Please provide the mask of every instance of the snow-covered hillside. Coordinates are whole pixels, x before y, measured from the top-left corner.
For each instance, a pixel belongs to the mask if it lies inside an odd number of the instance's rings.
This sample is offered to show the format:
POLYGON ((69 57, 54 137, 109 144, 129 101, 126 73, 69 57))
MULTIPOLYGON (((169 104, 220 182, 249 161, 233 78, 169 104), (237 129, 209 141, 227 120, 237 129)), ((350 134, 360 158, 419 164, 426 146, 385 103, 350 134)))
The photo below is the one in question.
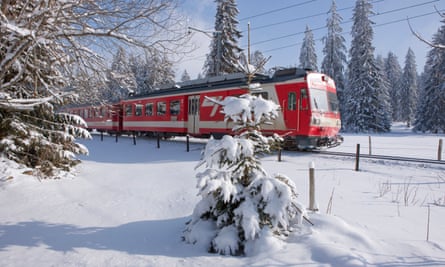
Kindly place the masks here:
MULTIPOLYGON (((160 150, 156 146, 156 140, 139 139, 135 147, 131 138, 120 138, 118 143, 111 137, 105 137, 103 142, 97 136, 92 140, 82 142, 90 149, 90 154, 77 169, 76 175, 56 180, 42 180, 22 173, 24 169, 17 169, 9 161, 0 160, 0 266, 342 266, 445 266, 445 165, 430 165, 362 159, 359 172, 354 171, 354 159, 284 151, 281 163, 274 154, 263 158, 263 167, 270 173, 282 173, 292 178, 300 192, 300 202, 308 204, 308 165, 313 161, 315 166, 316 198, 320 213, 309 215, 314 227, 306 226, 286 239, 267 243, 257 247, 255 255, 244 257, 223 256, 207 253, 205 248, 181 242, 181 235, 198 199, 194 166, 198 163, 204 143, 198 139, 192 143, 190 152, 186 152, 186 144, 180 141, 162 141, 160 150), (428 208, 430 213, 429 238, 427 242, 428 208)), ((437 141, 445 136, 429 135, 417 135, 399 129, 392 133, 372 136, 372 153, 437 158, 437 141)), ((332 150, 355 152, 355 145, 360 142, 363 153, 368 153, 368 135, 345 135, 345 144, 332 150)))

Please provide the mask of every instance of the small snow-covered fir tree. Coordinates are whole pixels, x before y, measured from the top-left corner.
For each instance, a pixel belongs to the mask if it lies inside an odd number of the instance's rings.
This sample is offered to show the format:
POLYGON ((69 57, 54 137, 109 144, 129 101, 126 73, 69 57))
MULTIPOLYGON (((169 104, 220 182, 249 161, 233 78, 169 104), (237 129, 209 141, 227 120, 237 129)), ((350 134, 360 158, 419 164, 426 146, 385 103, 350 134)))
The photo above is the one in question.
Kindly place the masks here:
POLYGON ((246 94, 239 97, 226 97, 222 102, 211 100, 221 105, 226 120, 230 120, 234 122, 233 130, 236 136, 225 135, 221 140, 210 139, 204 151, 203 158, 198 167, 205 165, 205 169, 197 174, 200 199, 194 210, 191 221, 187 224, 184 234, 184 240, 189 243, 199 243, 208 247, 209 251, 222 254, 239 255, 249 254, 260 240, 271 238, 275 235, 285 235, 292 231, 294 226, 300 224, 305 211, 304 207, 297 202, 297 194, 295 184, 284 175, 278 174, 271 176, 262 168, 259 156, 263 153, 270 151, 272 145, 281 138, 277 136, 271 137, 264 137, 261 133, 261 125, 277 117, 279 106, 273 102, 250 94, 246 94))
POLYGON ((189 74, 188 74, 187 70, 184 70, 181 76, 181 80, 182 82, 189 81, 191 79, 189 74))

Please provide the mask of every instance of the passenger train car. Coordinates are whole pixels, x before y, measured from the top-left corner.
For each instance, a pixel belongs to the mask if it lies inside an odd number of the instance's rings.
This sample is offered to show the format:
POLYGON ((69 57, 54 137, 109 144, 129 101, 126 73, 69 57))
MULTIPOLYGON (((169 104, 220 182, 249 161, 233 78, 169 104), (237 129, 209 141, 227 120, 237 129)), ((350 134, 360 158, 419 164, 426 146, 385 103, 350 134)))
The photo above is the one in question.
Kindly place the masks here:
MULTIPOLYGON (((221 107, 206 98, 221 100, 228 96, 238 96, 248 92, 246 75, 239 73, 184 82, 167 88, 160 89, 145 95, 137 95, 110 105, 71 108, 68 112, 82 116, 88 125, 88 129, 118 134, 124 132, 141 133, 149 135, 175 136, 180 135, 203 136, 219 136, 231 133, 232 123, 224 121, 224 114, 220 113, 221 107)), ((340 116, 335 84, 331 78, 323 74, 295 68, 276 71, 273 76, 261 75, 255 75, 252 82, 261 84, 260 88, 250 93, 260 95, 264 98, 272 100, 282 106, 279 116, 272 124, 263 127, 263 134, 267 135, 275 133, 281 135, 285 138, 285 147, 292 149, 307 149, 337 146, 343 141, 342 137, 338 134, 341 126, 340 116)))

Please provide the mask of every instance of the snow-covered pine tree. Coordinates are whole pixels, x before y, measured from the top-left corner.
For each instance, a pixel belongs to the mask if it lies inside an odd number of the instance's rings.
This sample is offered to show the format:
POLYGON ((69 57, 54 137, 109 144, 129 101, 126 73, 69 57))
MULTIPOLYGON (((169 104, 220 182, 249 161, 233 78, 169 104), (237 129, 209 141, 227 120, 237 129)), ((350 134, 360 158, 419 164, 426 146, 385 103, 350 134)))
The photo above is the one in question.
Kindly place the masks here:
POLYGON ((305 31, 305 33, 302 45, 300 50, 299 61, 299 67, 303 68, 304 69, 310 69, 316 71, 318 70, 317 63, 317 57, 315 49, 315 42, 314 38, 313 33, 309 26, 307 24, 305 31))
POLYGON ((422 77, 422 85, 419 105, 416 114, 416 120, 414 126, 415 131, 438 133, 441 132, 445 132, 445 117, 442 115, 445 114, 445 92, 443 89, 445 86, 445 50, 436 45, 445 44, 445 20, 442 20, 442 25, 434 36, 432 42, 434 45, 427 55, 427 59, 422 77))
POLYGON ((391 108, 391 102, 389 90, 390 90, 390 86, 388 80, 388 78, 385 72, 385 60, 382 55, 378 55, 376 58, 376 63, 380 72, 381 81, 380 79, 381 91, 380 89, 381 94, 380 99, 382 108, 383 106, 384 108, 384 112, 389 112, 386 114, 380 114, 381 116, 386 118, 386 125, 389 130, 392 122, 391 118, 392 114, 391 113, 392 109, 391 108))
POLYGON ((334 79, 337 91, 337 95, 339 102, 340 112, 343 122, 343 118, 345 103, 344 91, 345 89, 345 67, 347 64, 347 49, 345 45, 345 39, 343 36, 343 31, 341 27, 342 18, 337 11, 336 2, 333 0, 330 10, 329 9, 330 16, 327 20, 327 35, 323 39, 324 45, 323 52, 324 56, 321 67, 321 71, 334 79))
POLYGON ((82 98, 92 102, 99 99, 99 91, 106 84, 106 59, 111 58, 107 53, 110 45, 138 48, 143 51, 150 49, 176 51, 185 49, 184 43, 189 39, 187 32, 179 22, 183 20, 175 9, 175 1, 130 0, 126 1, 108 0, 100 4, 94 0, 76 0, 50 1, 31 0, 27 1, 0 1, 0 154, 40 171, 47 175, 55 175, 58 169, 66 170, 78 162, 75 155, 81 153, 87 153, 87 149, 76 142, 75 137, 89 137, 88 132, 76 126, 82 123, 81 117, 61 113, 63 105, 75 99, 74 91, 82 98))
POLYGON ((116 102, 127 98, 129 94, 134 92, 137 88, 137 83, 136 78, 131 68, 128 55, 127 54, 123 47, 119 47, 113 57, 110 69, 107 73, 108 79, 107 88, 103 94, 105 102, 116 102))
POLYGON ((263 75, 266 71, 264 67, 264 66, 267 61, 267 60, 261 51, 257 50, 255 50, 250 56, 250 63, 248 63, 248 59, 244 52, 241 52, 240 55, 239 63, 243 66, 247 66, 249 64, 255 68, 256 72, 257 73, 263 73, 263 75))
POLYGON ((399 84, 402 76, 402 70, 398 61, 397 56, 393 52, 389 52, 385 61, 385 67, 384 67, 387 80, 389 84, 389 92, 391 105, 392 115, 392 121, 399 121, 400 117, 400 94, 399 90, 400 88, 399 84))
POLYGON ((210 139, 205 149, 202 160, 198 166, 205 165, 205 169, 197 174, 200 200, 195 207, 191 220, 187 225, 183 237, 186 242, 206 246, 209 251, 222 254, 239 255, 252 254, 259 242, 272 238, 276 235, 287 235, 296 226, 301 223, 305 210, 303 206, 297 202, 297 192, 294 183, 288 178, 281 174, 269 175, 263 168, 258 156, 269 151, 273 143, 280 139, 276 136, 267 138, 261 135, 261 125, 277 117, 279 106, 269 100, 265 100, 260 96, 248 94, 238 97, 227 96, 222 102, 211 100, 221 105, 226 120, 234 121, 233 131, 237 134, 233 137, 227 134, 220 140, 210 139))
POLYGON ((415 58, 414 52, 409 47, 405 60, 405 64, 402 77, 399 84, 400 88, 398 91, 400 92, 400 120, 406 123, 407 127, 410 127, 415 117, 415 113, 418 99, 417 98, 418 87, 417 80, 417 74, 415 58))
POLYGON ((157 51, 153 51, 153 53, 145 60, 148 65, 148 75, 145 80, 145 84, 149 87, 149 92, 156 90, 160 85, 170 84, 174 83, 175 74, 173 68, 173 62, 168 58, 167 54, 162 54, 157 51))
POLYGON ((347 92, 348 98, 346 104, 345 129, 349 131, 358 132, 386 132, 390 130, 391 123, 390 116, 389 97, 382 82, 382 75, 374 56, 374 48, 372 44, 373 35, 372 22, 368 17, 373 14, 371 3, 367 0, 357 0, 353 12, 352 38, 350 52, 350 60, 348 66, 348 85, 347 92))
POLYGON ((182 82, 187 81, 189 81, 191 79, 189 74, 188 74, 187 70, 184 70, 181 76, 181 80, 182 82))
POLYGON ((239 12, 237 8, 236 0, 215 0, 217 7, 217 12, 215 18, 215 31, 210 47, 210 52, 207 57, 204 67, 204 74, 207 76, 215 76, 223 74, 238 72, 237 63, 239 59, 239 55, 242 50, 238 45, 238 39, 242 37, 241 33, 237 28, 238 23, 237 16, 239 12))

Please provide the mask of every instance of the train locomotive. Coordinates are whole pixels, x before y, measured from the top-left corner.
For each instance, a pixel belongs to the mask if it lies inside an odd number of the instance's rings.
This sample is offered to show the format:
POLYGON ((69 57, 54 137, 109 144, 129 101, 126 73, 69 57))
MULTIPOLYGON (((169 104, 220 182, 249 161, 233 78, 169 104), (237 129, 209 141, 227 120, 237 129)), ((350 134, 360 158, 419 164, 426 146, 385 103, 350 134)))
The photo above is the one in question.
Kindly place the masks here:
MULTIPOLYGON (((249 92, 247 85, 247 76, 241 72, 220 76, 188 81, 165 87, 146 94, 132 96, 117 103, 106 105, 74 107, 67 111, 82 117, 86 121, 88 130, 95 130, 112 134, 133 133, 150 135, 173 136, 189 135, 199 137, 207 137, 211 135, 216 137, 231 133, 232 126, 230 122, 224 122, 224 115, 220 111, 221 107, 207 98, 222 100, 228 96, 239 96, 249 92)), ((263 135, 269 135, 275 133, 284 136, 284 147, 288 149, 311 149, 325 147, 331 147, 339 145, 344 140, 339 134, 341 123, 335 84, 331 78, 324 74, 296 68, 277 70, 272 76, 256 74, 250 82, 262 84, 259 88, 249 93, 261 96, 265 99, 270 99, 281 106, 278 118, 270 124, 263 127, 263 135)))

